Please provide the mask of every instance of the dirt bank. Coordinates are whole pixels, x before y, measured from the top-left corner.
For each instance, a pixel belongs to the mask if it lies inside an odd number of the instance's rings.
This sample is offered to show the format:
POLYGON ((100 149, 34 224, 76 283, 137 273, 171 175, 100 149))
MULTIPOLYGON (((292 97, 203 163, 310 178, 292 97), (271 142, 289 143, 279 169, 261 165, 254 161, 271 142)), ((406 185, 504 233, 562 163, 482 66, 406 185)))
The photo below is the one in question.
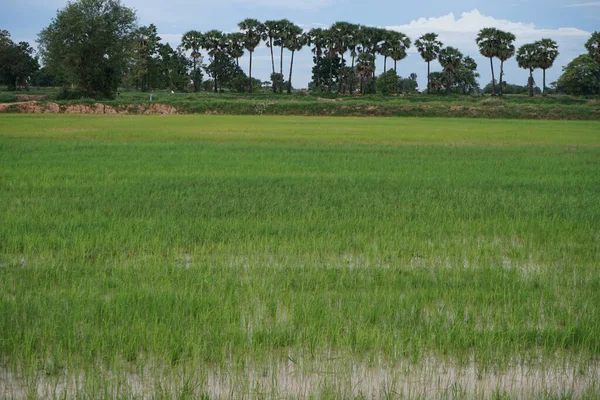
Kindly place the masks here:
POLYGON ((136 104, 117 106, 111 106, 99 103, 88 105, 79 104, 75 105, 60 105, 56 103, 41 103, 33 101, 25 102, 6 103, 0 104, 0 113, 7 112, 34 114, 178 114, 176 107, 160 104, 136 104))

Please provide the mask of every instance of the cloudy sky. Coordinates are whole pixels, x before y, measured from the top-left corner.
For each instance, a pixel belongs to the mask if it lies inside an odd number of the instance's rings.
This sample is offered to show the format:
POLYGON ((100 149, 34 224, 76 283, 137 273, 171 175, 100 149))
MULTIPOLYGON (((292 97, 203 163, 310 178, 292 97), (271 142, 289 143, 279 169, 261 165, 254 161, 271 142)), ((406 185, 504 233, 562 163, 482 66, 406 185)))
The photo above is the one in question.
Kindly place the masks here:
MULTIPOLYGON (((262 20, 287 18, 306 29, 325 26, 337 21, 345 21, 400 30, 414 40, 425 32, 437 32, 445 45, 457 47, 466 55, 472 55, 479 65, 480 82, 483 87, 491 78, 488 60, 479 55, 474 41, 478 30, 484 27, 494 27, 513 32, 517 38, 516 46, 545 37, 558 41, 560 55, 552 69, 548 71, 548 83, 553 81, 561 74, 561 67, 586 50, 583 45, 593 30, 600 30, 600 1, 574 0, 458 0, 453 1, 437 0, 403 2, 395 0, 372 0, 368 2, 356 0, 221 0, 217 1, 195 0, 123 0, 124 4, 137 10, 140 25, 153 23, 157 26, 162 38, 175 46, 179 44, 181 34, 191 29, 204 31, 218 29, 228 32, 237 30, 237 23, 248 16, 262 20)), ((39 31, 49 24, 56 11, 67 4, 67 0, 4 0, 0 19, 0 29, 8 29, 16 41, 26 40, 33 44, 39 31)), ((412 72, 417 73, 421 89, 426 85, 426 65, 413 48, 406 59, 398 64, 399 75, 406 76, 412 72)), ((307 49, 296 56, 294 71, 294 87, 304 87, 309 83, 313 56, 307 49)), ((270 54, 264 46, 255 52, 253 75, 265 81, 270 73, 270 54)), ((528 71, 520 70, 513 58, 506 66, 506 81, 526 85, 528 71)), ((434 63, 431 69, 440 70, 439 64, 434 63)), ((535 79, 541 85, 541 71, 535 79)), ((245 56, 241 65, 245 67, 248 61, 245 56)), ((285 53, 284 62, 289 62, 289 55, 285 53)), ((382 60, 378 65, 378 72, 382 71, 382 60)))

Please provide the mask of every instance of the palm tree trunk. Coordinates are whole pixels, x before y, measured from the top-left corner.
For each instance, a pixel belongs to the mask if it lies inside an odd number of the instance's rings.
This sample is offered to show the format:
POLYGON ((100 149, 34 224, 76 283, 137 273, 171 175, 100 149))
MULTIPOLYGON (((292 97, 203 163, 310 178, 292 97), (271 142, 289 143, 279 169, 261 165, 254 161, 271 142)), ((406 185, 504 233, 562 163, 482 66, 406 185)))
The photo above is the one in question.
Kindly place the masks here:
POLYGON ((332 70, 333 60, 330 56, 329 59, 330 63, 329 68, 329 75, 328 88, 328 92, 330 93, 332 89, 332 70))
POLYGON ((198 88, 197 79, 196 59, 196 57, 193 57, 193 62, 194 80, 193 78, 194 84, 194 92, 197 92, 198 88))
POLYGON ((384 69, 383 73, 384 81, 383 94, 387 94, 387 81, 386 70, 387 56, 384 56, 384 69))
POLYGON ((342 77, 342 70, 344 63, 344 57, 342 52, 341 55, 341 60, 342 58, 341 66, 338 73, 338 93, 342 93, 343 92, 342 77))
POLYGON ((501 61, 500 72, 499 89, 499 95, 502 96, 503 92, 503 65, 504 61, 502 59, 501 61))
POLYGON ((495 85, 495 81, 493 65, 493 59, 494 58, 490 57, 490 62, 492 78, 492 96, 495 96, 496 94, 495 85))
POLYGON ((530 76, 528 81, 529 89, 529 96, 532 97, 534 96, 533 83, 533 77, 532 73, 533 71, 534 70, 530 69, 530 76))
POLYGON ((270 38, 270 42, 269 44, 271 57, 272 63, 272 72, 274 75, 275 71, 274 62, 273 45, 273 40, 274 39, 270 38))
MULTIPOLYGON (((272 63, 272 75, 275 74, 274 58, 273 49, 273 40, 270 36, 270 45, 269 43, 271 57, 272 63)), ((275 81, 272 77, 273 82, 272 83, 272 88, 274 94, 276 91, 276 86, 275 81)))
POLYGON ((290 67, 288 83, 287 93, 290 94, 292 94, 291 93, 292 83, 291 85, 293 67, 294 55, 295 51, 293 50, 292 49, 291 58, 290 67))
POLYGON ((280 74, 284 75, 283 74, 283 54, 284 48, 282 44, 280 52, 280 74))
POLYGON ((355 74, 354 68, 355 58, 356 57, 352 56, 352 72, 350 84, 350 95, 354 94, 353 93, 354 73, 355 74))
MULTIPOLYGON (((397 78, 397 60, 394 60, 394 72, 396 76, 396 80, 397 78)), ((394 94, 397 94, 398 92, 398 81, 396 81, 396 84, 394 86, 394 94)))
POLYGON ((217 93, 218 91, 218 81, 216 76, 215 74, 214 83, 214 92, 217 93))
POLYGON ((321 87, 320 74, 321 70, 320 69, 321 65, 320 64, 320 58, 321 57, 317 56, 317 87, 319 88, 319 92, 321 91, 321 87))
POLYGON ((430 61, 428 61, 427 64, 427 82, 427 93, 430 94, 430 61))
POLYGON ((250 51, 249 72, 249 93, 252 93, 252 57, 253 53, 254 52, 250 51))
POLYGON ((546 69, 543 69, 543 87, 542 92, 543 96, 546 96, 546 91, 545 93, 546 85, 546 69))

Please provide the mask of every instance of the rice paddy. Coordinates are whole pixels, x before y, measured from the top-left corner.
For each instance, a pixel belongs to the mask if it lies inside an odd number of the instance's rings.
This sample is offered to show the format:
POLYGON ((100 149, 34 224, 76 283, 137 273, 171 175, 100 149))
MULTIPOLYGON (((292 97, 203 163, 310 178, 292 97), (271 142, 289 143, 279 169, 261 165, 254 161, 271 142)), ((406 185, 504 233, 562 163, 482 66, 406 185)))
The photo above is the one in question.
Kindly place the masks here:
POLYGON ((0 115, 0 398, 467 398, 600 397, 600 122, 566 121, 177 115, 169 116, 10 115, 0 115))

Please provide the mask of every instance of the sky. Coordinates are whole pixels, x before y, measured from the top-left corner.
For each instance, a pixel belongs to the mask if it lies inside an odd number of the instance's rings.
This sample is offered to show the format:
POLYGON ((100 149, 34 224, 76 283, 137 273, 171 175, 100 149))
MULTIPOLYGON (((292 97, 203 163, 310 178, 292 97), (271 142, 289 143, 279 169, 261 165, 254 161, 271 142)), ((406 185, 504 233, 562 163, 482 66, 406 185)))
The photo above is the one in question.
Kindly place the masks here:
MULTIPOLYGON (((475 41, 477 33, 482 27, 494 27, 511 32, 517 36, 516 46, 543 38, 551 38, 558 43, 560 54, 553 67, 547 71, 547 83, 553 82, 560 76, 563 66, 577 56, 585 52, 584 44, 592 32, 600 29, 600 1, 574 0, 459 0, 452 1, 438 0, 401 2, 397 0, 372 0, 368 2, 357 0, 221 0, 217 1, 195 0, 121 0, 125 5, 136 10, 139 25, 155 24, 163 41, 178 46, 183 33, 192 29, 203 31, 217 29, 227 32, 237 31, 237 22, 249 17, 264 20, 286 18, 307 30, 314 27, 326 27, 339 20, 397 30, 407 34, 413 41, 426 32, 437 32, 444 45, 458 48, 463 54, 472 56, 478 62, 481 87, 491 80, 489 60, 479 54, 475 41)), ((14 41, 29 41, 34 47, 38 32, 48 25, 58 10, 66 6, 67 0, 4 0, 0 19, 0 29, 9 30, 14 41)), ((426 88, 426 65, 413 46, 407 58, 398 63, 398 75, 407 76, 413 72, 417 74, 420 90, 426 88)), ((311 78, 312 55, 307 48, 295 55, 293 85, 298 88, 306 87, 311 78)), ((267 81, 270 74, 270 51, 263 45, 255 51, 253 59, 253 76, 267 81)), ((505 63, 506 82, 526 85, 528 71, 518 68, 514 58, 505 63)), ((289 67, 289 52, 284 53, 284 67, 286 78, 289 67)), ((383 71, 383 57, 378 57, 377 74, 383 71)), ((246 54, 239 62, 247 72, 248 59, 246 54)), ((442 70, 437 62, 432 62, 432 72, 442 70)), ((541 71, 537 71, 534 78, 541 86, 541 71)), ((495 72, 498 77, 499 61, 495 60, 495 72)))

